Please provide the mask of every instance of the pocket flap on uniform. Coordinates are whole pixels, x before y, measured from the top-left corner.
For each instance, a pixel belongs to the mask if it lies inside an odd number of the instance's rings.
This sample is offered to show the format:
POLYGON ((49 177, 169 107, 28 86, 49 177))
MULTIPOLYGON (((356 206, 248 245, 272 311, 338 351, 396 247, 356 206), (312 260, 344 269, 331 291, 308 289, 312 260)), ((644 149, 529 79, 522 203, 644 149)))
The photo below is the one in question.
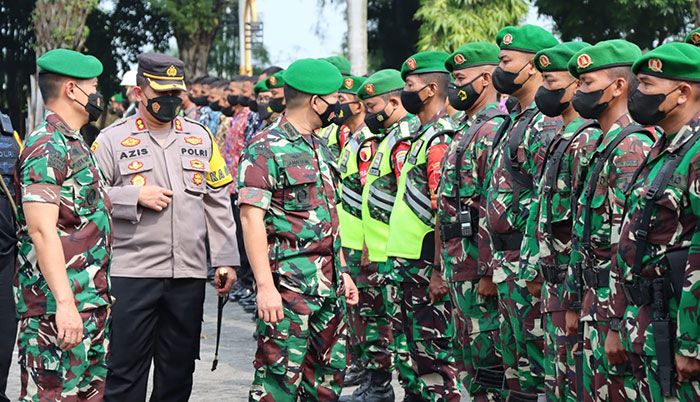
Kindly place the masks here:
POLYGON ((209 167, 209 163, 206 159, 191 157, 181 157, 182 165, 183 170, 197 171, 202 172, 208 172, 210 168, 209 167))
POLYGON ((319 178, 319 173, 315 171, 313 166, 304 167, 300 166, 291 167, 285 168, 284 167, 282 171, 286 179, 286 183, 291 186, 306 184, 314 184, 318 182, 319 178))
POLYGON ((124 176, 136 173, 153 170, 154 164, 154 160, 150 157, 145 158, 125 160, 119 162, 120 174, 124 176))

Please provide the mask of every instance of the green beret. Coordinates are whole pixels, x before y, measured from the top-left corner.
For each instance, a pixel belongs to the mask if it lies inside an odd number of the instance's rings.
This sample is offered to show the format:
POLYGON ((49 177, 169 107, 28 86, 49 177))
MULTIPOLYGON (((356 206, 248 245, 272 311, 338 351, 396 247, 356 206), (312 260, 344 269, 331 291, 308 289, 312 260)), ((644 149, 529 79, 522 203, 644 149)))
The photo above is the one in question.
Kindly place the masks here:
POLYGON ((497 65, 499 62, 499 48, 494 44, 486 42, 473 42, 462 46, 449 56, 445 62, 445 68, 450 72, 467 68, 485 65, 497 65))
POLYGON ((351 64, 349 60, 343 56, 332 56, 323 59, 336 67, 340 71, 342 75, 351 75, 351 64))
POLYGON ((405 84, 399 71, 394 69, 385 69, 376 72, 367 78, 362 86, 357 93, 358 97, 363 100, 395 91, 403 89, 405 84))
POLYGON ((304 93, 318 95, 328 95, 338 91, 343 82, 343 78, 338 69, 327 61, 316 59, 299 59, 291 64, 284 74, 284 78, 287 85, 296 90, 304 93))
POLYGON ((256 84, 253 89, 255 94, 257 95, 262 92, 266 92, 270 90, 269 89, 267 85, 267 78, 266 80, 262 80, 257 83, 256 84))
POLYGON ((501 50, 511 50, 532 53, 536 53, 541 50, 555 46, 560 42, 549 32, 538 26, 526 24, 521 26, 506 26, 499 31, 496 37, 496 41, 501 50))
POLYGON ((635 74, 646 74, 672 80, 678 80, 700 82, 700 48, 687 43, 673 42, 662 45, 651 51, 641 56, 634 64, 632 69, 635 74))
POLYGON ((697 28, 693 30, 685 37, 685 42, 696 46, 700 46, 700 28, 697 28))
POLYGON ((285 83, 284 74, 285 70, 282 70, 278 72, 267 78, 266 83, 267 88, 270 89, 282 88, 283 87, 285 83))
POLYGON ((591 45, 585 42, 575 41, 577 42, 565 42, 544 50, 539 51, 534 58, 534 63, 537 70, 541 72, 568 71, 568 62, 575 53, 591 45))
POLYGON ((339 92, 347 93, 357 95, 358 90, 359 90, 366 79, 365 77, 357 76, 345 76, 343 80, 342 86, 340 87, 339 92))
POLYGON ((643 54, 637 45, 622 39, 614 39, 599 42, 593 46, 586 47, 575 53, 569 61, 568 66, 569 71, 574 77, 578 78, 582 74, 603 69, 625 66, 630 66, 643 54))
POLYGON ((91 55, 86 55, 72 50, 59 48, 51 50, 43 54, 37 61, 37 65, 41 72, 45 72, 54 73, 59 75, 81 79, 88 79, 97 77, 102 73, 103 69, 102 63, 98 59, 91 55))
POLYGON ((404 80, 407 76, 417 74, 433 73, 435 72, 450 73, 445 67, 445 61, 449 55, 448 53, 440 51, 425 51, 416 54, 407 59, 401 66, 401 75, 404 80))

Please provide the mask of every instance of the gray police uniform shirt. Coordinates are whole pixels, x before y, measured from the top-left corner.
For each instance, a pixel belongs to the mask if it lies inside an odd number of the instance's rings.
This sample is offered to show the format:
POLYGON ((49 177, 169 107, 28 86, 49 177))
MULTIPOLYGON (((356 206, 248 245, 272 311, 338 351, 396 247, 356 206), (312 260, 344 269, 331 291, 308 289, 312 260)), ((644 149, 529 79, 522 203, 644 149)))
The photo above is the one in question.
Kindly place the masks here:
POLYGON ((113 203, 114 243, 111 275, 117 277, 156 278, 207 278, 207 265, 205 239, 208 238, 212 266, 239 266, 240 260, 236 237, 236 228, 232 213, 228 187, 233 180, 215 142, 207 129, 199 123, 179 116, 173 122, 169 133, 159 141, 149 132, 145 120, 137 113, 132 116, 119 120, 103 130, 92 147, 106 180, 108 193, 113 203), (173 191, 171 204, 161 212, 140 206, 138 200, 140 186, 156 185, 173 191))

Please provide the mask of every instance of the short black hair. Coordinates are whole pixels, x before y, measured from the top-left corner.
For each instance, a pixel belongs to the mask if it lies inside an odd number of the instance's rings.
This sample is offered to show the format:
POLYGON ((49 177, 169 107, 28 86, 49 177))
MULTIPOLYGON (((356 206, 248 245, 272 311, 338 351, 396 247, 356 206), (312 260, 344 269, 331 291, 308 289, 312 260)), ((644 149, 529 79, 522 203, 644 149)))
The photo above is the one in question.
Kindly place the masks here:
POLYGON ((53 100, 60 96, 60 91, 63 84, 67 77, 52 73, 46 72, 41 72, 38 77, 38 85, 43 99, 45 103, 49 101, 53 100))
POLYGON ((309 100, 313 95, 303 92, 297 90, 285 84, 284 87, 284 96, 287 106, 293 108, 298 106, 309 101, 309 100))
POLYGON ((201 84, 210 86, 214 84, 218 79, 217 77, 210 76, 206 76, 201 80, 201 84))
POLYGON ((270 76, 278 72, 284 70, 280 67, 278 66, 272 66, 268 67, 261 72, 261 75, 265 75, 270 76))
POLYGON ((429 73, 421 74, 421 78, 426 84, 433 83, 433 82, 437 84, 437 92, 440 97, 446 97, 447 95, 448 86, 450 83, 450 76, 448 73, 436 72, 429 73))
POLYGON ((633 72, 630 66, 621 66, 608 69, 608 76, 613 79, 622 78, 626 80, 628 86, 627 91, 627 95, 629 96, 638 88, 639 82, 636 76, 633 72))
POLYGON ((398 90, 391 91, 380 95, 379 97, 384 100, 387 101, 392 97, 400 97, 401 91, 400 89, 396 89, 398 90))

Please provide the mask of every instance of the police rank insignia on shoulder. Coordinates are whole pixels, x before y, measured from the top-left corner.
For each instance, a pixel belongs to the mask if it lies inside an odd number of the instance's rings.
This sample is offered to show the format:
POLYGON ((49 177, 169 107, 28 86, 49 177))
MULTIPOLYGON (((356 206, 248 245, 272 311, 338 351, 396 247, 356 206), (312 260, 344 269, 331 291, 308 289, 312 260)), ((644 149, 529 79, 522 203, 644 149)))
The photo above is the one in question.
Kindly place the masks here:
POLYGON ((140 144, 141 140, 135 137, 130 136, 121 141, 120 144, 125 147, 134 147, 140 144))
POLYGON ((96 141, 93 141, 90 148, 93 153, 98 149, 99 145, 100 144, 96 141))
POLYGON ((142 118, 137 118, 135 121, 136 128, 141 131, 142 129, 143 131, 146 127, 146 126, 142 118))
POLYGON ((175 120, 175 127, 177 131, 183 131, 181 119, 177 118, 175 120))

